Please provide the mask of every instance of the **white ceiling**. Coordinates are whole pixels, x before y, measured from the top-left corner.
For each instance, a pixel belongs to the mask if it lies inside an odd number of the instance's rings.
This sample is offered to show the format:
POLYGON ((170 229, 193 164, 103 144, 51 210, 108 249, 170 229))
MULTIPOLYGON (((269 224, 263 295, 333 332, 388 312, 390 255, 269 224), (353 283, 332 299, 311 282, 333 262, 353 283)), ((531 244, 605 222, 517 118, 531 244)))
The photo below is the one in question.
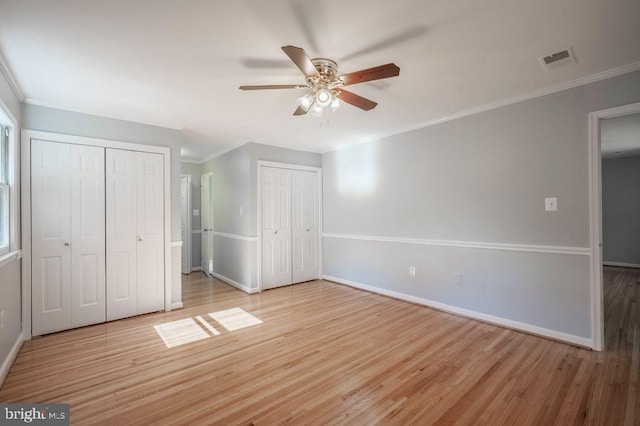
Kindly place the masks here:
POLYGON ((602 158, 612 158, 619 157, 636 156, 640 155, 640 114, 632 114, 630 115, 601 120, 601 150, 602 158))
POLYGON ((0 0, 0 51, 25 98, 25 102, 183 129, 185 136, 183 159, 201 159, 251 141, 321 152, 386 135, 498 101, 541 90, 593 74, 640 62, 640 0, 363 0, 201 1, 191 0, 0 0), (380 103, 369 113, 344 104, 324 127, 314 116, 293 117, 298 90, 241 92, 238 85, 304 83, 304 77, 279 48, 289 44, 305 48, 310 56, 337 59, 341 72, 350 72, 394 61, 401 69, 400 77, 352 86, 351 91, 380 103), (571 46, 578 63, 549 72, 544 71, 537 58, 571 46))

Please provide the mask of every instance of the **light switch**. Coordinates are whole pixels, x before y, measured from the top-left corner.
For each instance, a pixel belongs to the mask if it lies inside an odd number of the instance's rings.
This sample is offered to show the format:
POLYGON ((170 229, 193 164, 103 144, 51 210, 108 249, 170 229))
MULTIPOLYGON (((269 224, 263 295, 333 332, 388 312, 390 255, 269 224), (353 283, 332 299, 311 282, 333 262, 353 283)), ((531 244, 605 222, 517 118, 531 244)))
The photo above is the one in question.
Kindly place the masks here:
POLYGON ((557 211, 558 209, 558 205, 557 198, 555 197, 548 197, 550 198, 545 198, 545 211, 557 211))
POLYGON ((193 212, 193 216, 199 216, 199 209, 194 209, 193 212))

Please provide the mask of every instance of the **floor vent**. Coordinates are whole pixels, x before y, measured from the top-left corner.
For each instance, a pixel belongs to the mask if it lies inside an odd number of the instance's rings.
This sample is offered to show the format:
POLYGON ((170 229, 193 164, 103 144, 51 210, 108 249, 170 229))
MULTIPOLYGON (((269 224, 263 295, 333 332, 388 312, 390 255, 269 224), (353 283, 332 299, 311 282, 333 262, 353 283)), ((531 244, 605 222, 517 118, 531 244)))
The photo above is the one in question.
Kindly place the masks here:
POLYGON ((570 47, 561 51, 539 58, 540 62, 546 71, 551 71, 560 67, 571 64, 576 63, 575 58, 570 47))

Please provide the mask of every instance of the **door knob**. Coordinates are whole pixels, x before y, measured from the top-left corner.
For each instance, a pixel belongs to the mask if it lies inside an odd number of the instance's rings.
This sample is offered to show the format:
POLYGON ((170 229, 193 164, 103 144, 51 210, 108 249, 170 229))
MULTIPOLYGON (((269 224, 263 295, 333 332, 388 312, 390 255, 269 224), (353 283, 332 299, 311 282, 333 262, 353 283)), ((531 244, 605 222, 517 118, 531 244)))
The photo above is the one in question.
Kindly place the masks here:
POLYGON ((274 232, 274 234, 277 234, 278 232, 277 228, 274 232))
POLYGON ((311 230, 308 228, 307 227, 306 232, 309 232, 311 230))
POLYGON ((143 239, 139 236, 137 237, 139 242, 143 241, 143 239))
POLYGON ((67 247, 71 245, 70 244, 69 242, 65 242, 64 245, 65 246, 67 247))

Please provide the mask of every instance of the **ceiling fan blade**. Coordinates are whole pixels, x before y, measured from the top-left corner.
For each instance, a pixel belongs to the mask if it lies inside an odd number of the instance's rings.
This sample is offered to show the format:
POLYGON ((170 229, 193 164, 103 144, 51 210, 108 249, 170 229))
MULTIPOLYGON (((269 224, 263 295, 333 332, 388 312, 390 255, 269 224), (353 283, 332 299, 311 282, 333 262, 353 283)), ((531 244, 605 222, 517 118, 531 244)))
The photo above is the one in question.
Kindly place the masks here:
POLYGON ((302 72, 305 76, 310 77, 319 75, 319 74, 308 55, 307 54, 304 49, 298 47, 287 45, 289 46, 283 46, 282 49, 302 72))
POLYGON ((339 77, 343 82, 345 86, 381 79, 398 76, 400 72, 400 68, 396 65, 392 63, 387 64, 367 69, 345 74, 339 77))
POLYGON ((300 85, 296 84, 294 85, 251 85, 239 86, 240 91, 241 90, 255 90, 276 89, 294 89, 305 88, 308 86, 304 85, 300 85))
POLYGON ((302 106, 298 106, 298 108, 294 111, 293 115, 295 116, 299 116, 304 115, 308 112, 308 109, 305 110, 302 106))
POLYGON ((342 101, 357 107, 366 111, 370 110, 376 107, 377 103, 348 91, 341 89, 337 96, 342 101))

